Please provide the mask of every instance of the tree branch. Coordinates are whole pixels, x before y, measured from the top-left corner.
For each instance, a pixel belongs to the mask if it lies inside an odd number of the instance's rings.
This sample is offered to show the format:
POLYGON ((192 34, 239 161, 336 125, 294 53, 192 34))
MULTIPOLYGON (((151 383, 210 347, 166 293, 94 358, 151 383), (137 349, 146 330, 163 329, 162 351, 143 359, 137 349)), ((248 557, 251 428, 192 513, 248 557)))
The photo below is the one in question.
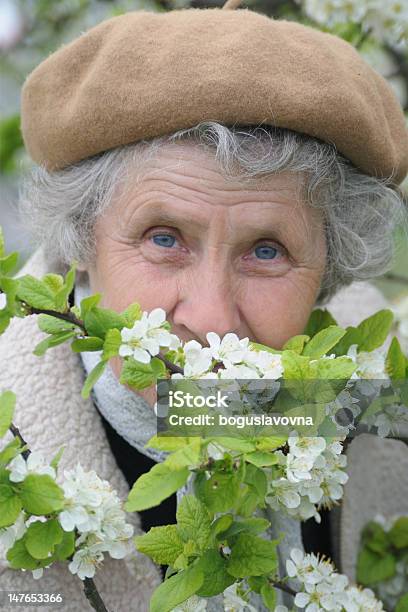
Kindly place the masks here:
MULTIPOLYGON (((14 436, 14 437, 19 439, 23 446, 28 446, 21 434, 18 427, 11 423, 9 427, 10 430, 14 436)), ((26 450, 21 453, 25 460, 27 460, 27 459, 31 453, 31 451, 27 448, 26 450)))
POLYGON ((84 591, 87 598, 93 608, 98 612, 108 612, 108 611, 97 589, 93 579, 86 577, 83 582, 84 582, 84 591))
POLYGON ((163 353, 159 353, 157 356, 166 366, 172 373, 179 373, 184 374, 184 369, 179 366, 173 363, 167 359, 161 354, 163 353))
POLYGON ((294 598, 297 594, 297 592, 285 584, 281 582, 277 581, 271 581, 270 583, 273 587, 283 591, 293 596, 294 598))
POLYGON ((61 313, 56 311, 44 309, 38 309, 27 305, 28 310, 28 314, 43 314, 48 315, 53 317, 70 323, 76 326, 81 328, 85 333, 85 335, 88 335, 87 331, 83 322, 79 319, 71 312, 67 313, 61 313))

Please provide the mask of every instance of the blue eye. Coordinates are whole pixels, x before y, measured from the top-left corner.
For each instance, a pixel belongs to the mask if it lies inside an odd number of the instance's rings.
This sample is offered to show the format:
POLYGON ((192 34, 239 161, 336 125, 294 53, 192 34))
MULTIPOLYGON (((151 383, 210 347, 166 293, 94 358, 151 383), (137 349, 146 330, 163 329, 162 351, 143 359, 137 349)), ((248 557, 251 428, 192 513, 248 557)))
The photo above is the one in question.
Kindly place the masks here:
POLYGON ((278 249, 275 248, 271 246, 265 245, 261 246, 259 246, 255 248, 255 253, 258 258, 263 259, 275 259, 278 254, 278 249))
POLYGON ((158 246, 167 247, 171 247, 175 244, 176 240, 177 239, 173 236, 168 234, 157 234, 152 237, 154 243, 158 245, 158 246))

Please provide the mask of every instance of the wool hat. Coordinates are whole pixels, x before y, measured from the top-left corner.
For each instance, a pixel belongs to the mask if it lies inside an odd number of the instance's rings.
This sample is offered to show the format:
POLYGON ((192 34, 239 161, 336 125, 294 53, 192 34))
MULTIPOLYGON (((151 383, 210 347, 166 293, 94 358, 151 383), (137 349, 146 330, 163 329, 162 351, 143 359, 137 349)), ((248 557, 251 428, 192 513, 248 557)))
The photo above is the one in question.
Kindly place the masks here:
POLYGON ((111 18, 92 28, 45 59, 28 77, 22 89, 22 133, 27 150, 34 161, 52 172, 114 147, 171 133, 206 120, 213 120, 229 125, 270 125, 291 129, 333 144, 340 153, 366 174, 400 183, 408 173, 408 131, 400 104, 386 80, 366 63, 352 45, 338 37, 295 22, 273 19, 246 8, 234 10, 188 8, 165 12, 135 11, 111 18))

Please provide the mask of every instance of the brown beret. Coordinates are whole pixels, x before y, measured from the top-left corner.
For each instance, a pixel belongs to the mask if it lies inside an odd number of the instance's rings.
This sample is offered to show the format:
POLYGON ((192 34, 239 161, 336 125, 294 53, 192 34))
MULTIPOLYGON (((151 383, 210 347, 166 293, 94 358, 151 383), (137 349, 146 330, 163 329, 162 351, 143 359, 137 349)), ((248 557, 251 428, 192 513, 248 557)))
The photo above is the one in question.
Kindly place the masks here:
POLYGON ((335 145, 338 151, 365 173, 383 178, 392 174, 394 183, 400 183, 408 172, 408 131, 400 105, 387 81, 366 63, 352 45, 337 37, 294 22, 273 19, 248 9, 229 10, 188 8, 164 13, 144 11, 131 12, 102 22, 52 54, 29 75, 22 90, 22 132, 27 149, 34 161, 53 171, 113 147, 174 132, 206 120, 213 120, 230 125, 268 124, 304 133, 335 145))

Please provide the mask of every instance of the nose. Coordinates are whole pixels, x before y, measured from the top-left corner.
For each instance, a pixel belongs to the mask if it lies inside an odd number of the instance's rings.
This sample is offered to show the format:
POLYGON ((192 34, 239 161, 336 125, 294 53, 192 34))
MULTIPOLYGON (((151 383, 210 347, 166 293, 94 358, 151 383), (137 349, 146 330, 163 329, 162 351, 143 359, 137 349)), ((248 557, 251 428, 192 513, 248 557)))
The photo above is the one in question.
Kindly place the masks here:
POLYGON ((201 268, 184 281, 180 287, 178 301, 171 318, 174 326, 183 330, 184 340, 194 339, 205 345, 207 344, 206 335, 209 331, 215 332, 222 338, 226 333, 231 332, 240 335, 240 329, 242 325, 241 315, 237 300, 236 292, 232 286, 231 271, 218 269, 214 270, 201 268))

